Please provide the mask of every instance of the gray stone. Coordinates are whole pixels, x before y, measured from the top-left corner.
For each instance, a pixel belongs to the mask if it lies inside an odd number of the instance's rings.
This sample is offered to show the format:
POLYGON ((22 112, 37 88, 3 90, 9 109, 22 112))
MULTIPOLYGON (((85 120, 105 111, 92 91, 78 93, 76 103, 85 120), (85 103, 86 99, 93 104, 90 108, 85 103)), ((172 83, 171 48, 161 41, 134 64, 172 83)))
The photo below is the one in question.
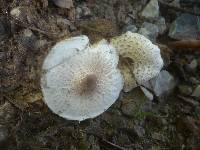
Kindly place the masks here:
POLYGON ((153 134, 152 132, 152 137, 154 140, 158 140, 164 142, 165 142, 165 136, 164 138, 163 134, 155 132, 153 134))
POLYGON ((8 123, 8 124, 12 122, 13 122, 15 115, 15 110, 13 106, 8 102, 3 103, 5 104, 0 105, 0 124, 4 124, 8 123))
POLYGON ((179 92, 184 95, 190 95, 192 92, 192 88, 190 86, 186 85, 179 85, 178 88, 179 92))
POLYGON ((186 68, 188 72, 193 71, 195 71, 197 69, 198 63, 196 59, 193 59, 190 63, 186 65, 186 68))
POLYGON ((35 44, 37 40, 36 37, 31 30, 28 29, 24 29, 22 33, 21 34, 20 38, 19 39, 19 43, 23 45, 22 46, 28 49, 35 50, 35 44))
POLYGON ((142 127, 138 125, 134 125, 134 131, 139 138, 140 138, 144 137, 145 133, 145 129, 142 127))
POLYGON ((159 18, 155 23, 158 27, 159 30, 159 34, 163 34, 166 30, 167 29, 165 21, 165 18, 163 17, 159 17, 159 18))
POLYGON ((153 42, 155 42, 159 32, 158 26, 154 24, 146 22, 144 22, 138 32, 138 33, 143 35, 147 38, 151 40, 153 42))
POLYGON ((90 145, 90 148, 93 150, 100 150, 100 145, 99 147, 98 140, 92 135, 90 136, 89 137, 88 141, 90 145))
POLYGON ((75 15, 76 13, 76 19, 80 19, 82 14, 82 9, 79 7, 77 7, 75 11, 76 11, 75 15))
POLYGON ((83 11, 83 16, 91 16, 92 15, 91 10, 85 5, 87 4, 83 5, 82 9, 83 11))
POLYGON ((123 30, 124 34, 125 33, 128 31, 130 31, 134 33, 137 32, 138 29, 137 28, 135 25, 127 25, 129 26, 125 26, 123 30))
POLYGON ((152 93, 150 91, 143 87, 141 87, 141 89, 147 98, 151 101, 152 101, 154 97, 152 93))
POLYGON ((199 39, 200 37, 200 20, 199 22, 200 17, 188 14, 182 14, 172 23, 169 32, 169 36, 174 39, 182 40, 189 39, 199 39))
POLYGON ((150 0, 150 1, 142 11, 141 14, 142 17, 149 19, 154 19, 158 17, 159 17, 159 9, 158 0, 150 0))
POLYGON ((156 96, 161 97, 168 94, 173 90, 176 85, 175 79, 174 78, 168 71, 164 70, 162 70, 157 77, 154 78, 150 80, 150 81, 143 84, 144 86, 150 89, 154 92, 156 96))
POLYGON ((200 84, 200 82, 197 78, 193 77, 190 77, 189 79, 192 84, 195 85, 200 84))
POLYGON ((195 89, 192 94, 192 96, 200 98, 200 85, 198 85, 195 89))

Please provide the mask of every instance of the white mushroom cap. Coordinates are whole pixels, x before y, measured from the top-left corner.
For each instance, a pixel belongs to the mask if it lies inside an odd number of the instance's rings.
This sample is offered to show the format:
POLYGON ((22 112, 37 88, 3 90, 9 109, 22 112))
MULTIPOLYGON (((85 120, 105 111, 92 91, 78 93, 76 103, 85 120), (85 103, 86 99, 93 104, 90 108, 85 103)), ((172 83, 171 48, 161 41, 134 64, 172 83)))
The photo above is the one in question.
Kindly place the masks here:
POLYGON ((81 37, 76 37, 69 40, 62 41, 55 46, 47 57, 44 63, 43 69, 44 73, 41 80, 41 85, 44 97, 44 100, 50 109, 55 113, 64 118, 72 120, 82 120, 95 117, 99 115, 109 108, 116 100, 118 98, 119 94, 123 87, 123 80, 122 76, 117 68, 118 60, 118 56, 116 53, 115 49, 104 40, 100 42, 92 47, 87 46, 85 49, 80 51, 73 55, 67 53, 62 51, 72 51, 72 49, 78 45, 82 45, 80 49, 86 45, 87 41, 85 36, 79 36, 81 37), (65 55, 65 57, 57 56, 53 55, 65 55), (52 64, 54 60, 57 60, 55 64, 52 64), (81 41, 82 37, 83 39, 83 44, 81 41), (71 45, 75 44, 75 46, 71 45))
POLYGON ((126 32, 126 33, 121 35, 121 36, 111 39, 111 44, 115 47, 117 51, 122 57, 126 57, 131 58, 134 64, 133 70, 132 70, 136 81, 140 84, 149 80, 154 77, 158 75, 160 71, 163 66, 163 61, 161 57, 160 50, 158 46, 154 45, 151 41, 142 35, 135 33, 130 32, 126 32))
POLYGON ((81 36, 73 37, 69 39, 66 39, 57 43, 51 50, 45 60, 43 64, 43 69, 46 70, 47 70, 60 64, 64 62, 65 61, 69 60, 71 57, 75 55, 80 51, 88 47, 89 45, 89 40, 87 36, 83 35, 81 36))

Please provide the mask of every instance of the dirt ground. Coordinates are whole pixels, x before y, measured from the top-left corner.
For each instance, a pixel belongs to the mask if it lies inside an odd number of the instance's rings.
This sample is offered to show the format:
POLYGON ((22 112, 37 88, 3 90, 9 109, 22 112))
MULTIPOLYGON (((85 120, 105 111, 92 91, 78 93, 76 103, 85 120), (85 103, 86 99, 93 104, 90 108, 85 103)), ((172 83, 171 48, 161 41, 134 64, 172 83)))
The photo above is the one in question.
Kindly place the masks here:
MULTIPOLYGON (((139 87, 127 93, 122 92, 118 101, 104 113, 98 117, 80 122, 66 120, 52 113, 46 105, 44 104, 40 86, 41 68, 44 59, 48 52, 55 43, 65 38, 82 34, 87 35, 93 43, 103 38, 107 39, 119 35, 124 32, 124 28, 130 24, 136 24, 139 28, 144 20, 139 14, 143 8, 147 5, 148 0, 112 0, 108 1, 104 0, 77 0, 73 1, 74 7, 68 9, 57 7, 51 0, 0 0, 0 90, 0 149, 13 150, 17 149, 22 150, 60 150, 64 149, 68 150, 83 150, 87 149, 94 150, 126 150, 192 150, 198 150, 200 147, 200 98, 191 96, 192 91, 200 85, 200 53, 199 48, 195 49, 186 48, 182 50, 171 48, 166 48, 166 43, 175 41, 168 36, 169 27, 174 19, 186 10, 169 9, 167 5, 159 4, 160 8, 160 13, 165 19, 167 27, 164 33, 157 35, 155 43, 165 45, 161 49, 162 55, 166 61, 164 69, 172 74, 176 83, 175 87, 166 94, 160 97, 155 96, 152 102, 146 98, 139 87), (198 63, 195 69, 187 68, 193 59, 198 63)), ((192 5, 180 6, 180 7, 191 11, 192 5)), ((167 4, 171 1, 166 1, 167 4)))

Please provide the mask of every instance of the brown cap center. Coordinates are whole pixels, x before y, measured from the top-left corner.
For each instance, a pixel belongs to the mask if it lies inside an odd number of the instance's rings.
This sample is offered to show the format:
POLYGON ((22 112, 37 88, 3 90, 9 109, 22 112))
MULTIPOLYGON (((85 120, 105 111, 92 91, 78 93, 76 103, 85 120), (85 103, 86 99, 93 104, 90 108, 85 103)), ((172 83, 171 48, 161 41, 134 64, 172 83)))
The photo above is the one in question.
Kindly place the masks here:
POLYGON ((80 87, 80 91, 79 91, 81 95, 83 94, 87 94, 91 92, 96 88, 97 84, 97 79, 96 75, 92 74, 90 74, 86 75, 82 80, 81 78, 80 87))

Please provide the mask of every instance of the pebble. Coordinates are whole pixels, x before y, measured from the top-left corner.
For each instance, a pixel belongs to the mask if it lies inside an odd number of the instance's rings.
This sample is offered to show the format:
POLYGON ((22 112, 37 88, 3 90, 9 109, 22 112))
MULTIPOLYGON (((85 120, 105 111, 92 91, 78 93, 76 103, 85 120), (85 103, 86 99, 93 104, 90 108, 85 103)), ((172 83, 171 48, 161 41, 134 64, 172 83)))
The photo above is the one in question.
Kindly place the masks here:
POLYGON ((159 32, 159 34, 162 34, 166 31, 167 27, 165 22, 165 18, 163 17, 159 17, 159 19, 154 23, 158 26, 159 32))
POLYGON ((197 69, 198 63, 196 59, 193 59, 190 63, 186 65, 186 69, 188 72, 195 71, 197 69))
POLYGON ((190 86, 186 85, 179 85, 178 88, 179 92, 184 95, 190 95, 192 92, 192 88, 190 86))
POLYGON ((150 1, 142 11, 141 14, 141 16, 147 19, 154 19, 158 17, 159 17, 159 9, 158 0, 150 0, 150 1))
POLYGON ((150 82, 144 83, 144 86, 150 89, 154 92, 156 96, 161 97, 168 94, 173 90, 176 85, 175 79, 174 78, 168 71, 164 70, 162 70, 157 77, 154 78, 149 81, 150 82))
POLYGON ((200 81, 198 79, 194 77, 190 77, 189 80, 189 81, 194 85, 200 84, 200 81))
POLYGON ((139 138, 140 138, 144 137, 145 133, 145 129, 142 127, 138 125, 134 125, 134 131, 139 138))
POLYGON ((198 85, 195 89, 192 94, 192 96, 200 98, 200 85, 198 85))
POLYGON ((129 26, 125 26, 123 30, 123 33, 126 33, 128 31, 132 31, 130 32, 136 33, 138 29, 135 25, 127 25, 129 26))
POLYGON ((200 37, 200 25, 199 18, 200 17, 189 14, 187 14, 186 13, 181 15, 171 24, 170 28, 168 36, 169 34, 169 38, 170 37, 174 39, 180 40, 195 39, 199 39, 200 37))
POLYGON ((0 116, 1 120, 0 118, 0 124, 3 124, 8 123, 8 124, 14 120, 15 114, 16 113, 14 107, 8 102, 6 102, 2 105, 0 105, 0 116))
POLYGON ((151 40, 152 42, 156 42, 156 39, 158 35, 159 31, 159 29, 157 25, 147 22, 144 22, 138 32, 138 33, 143 35, 147 38, 151 40))

